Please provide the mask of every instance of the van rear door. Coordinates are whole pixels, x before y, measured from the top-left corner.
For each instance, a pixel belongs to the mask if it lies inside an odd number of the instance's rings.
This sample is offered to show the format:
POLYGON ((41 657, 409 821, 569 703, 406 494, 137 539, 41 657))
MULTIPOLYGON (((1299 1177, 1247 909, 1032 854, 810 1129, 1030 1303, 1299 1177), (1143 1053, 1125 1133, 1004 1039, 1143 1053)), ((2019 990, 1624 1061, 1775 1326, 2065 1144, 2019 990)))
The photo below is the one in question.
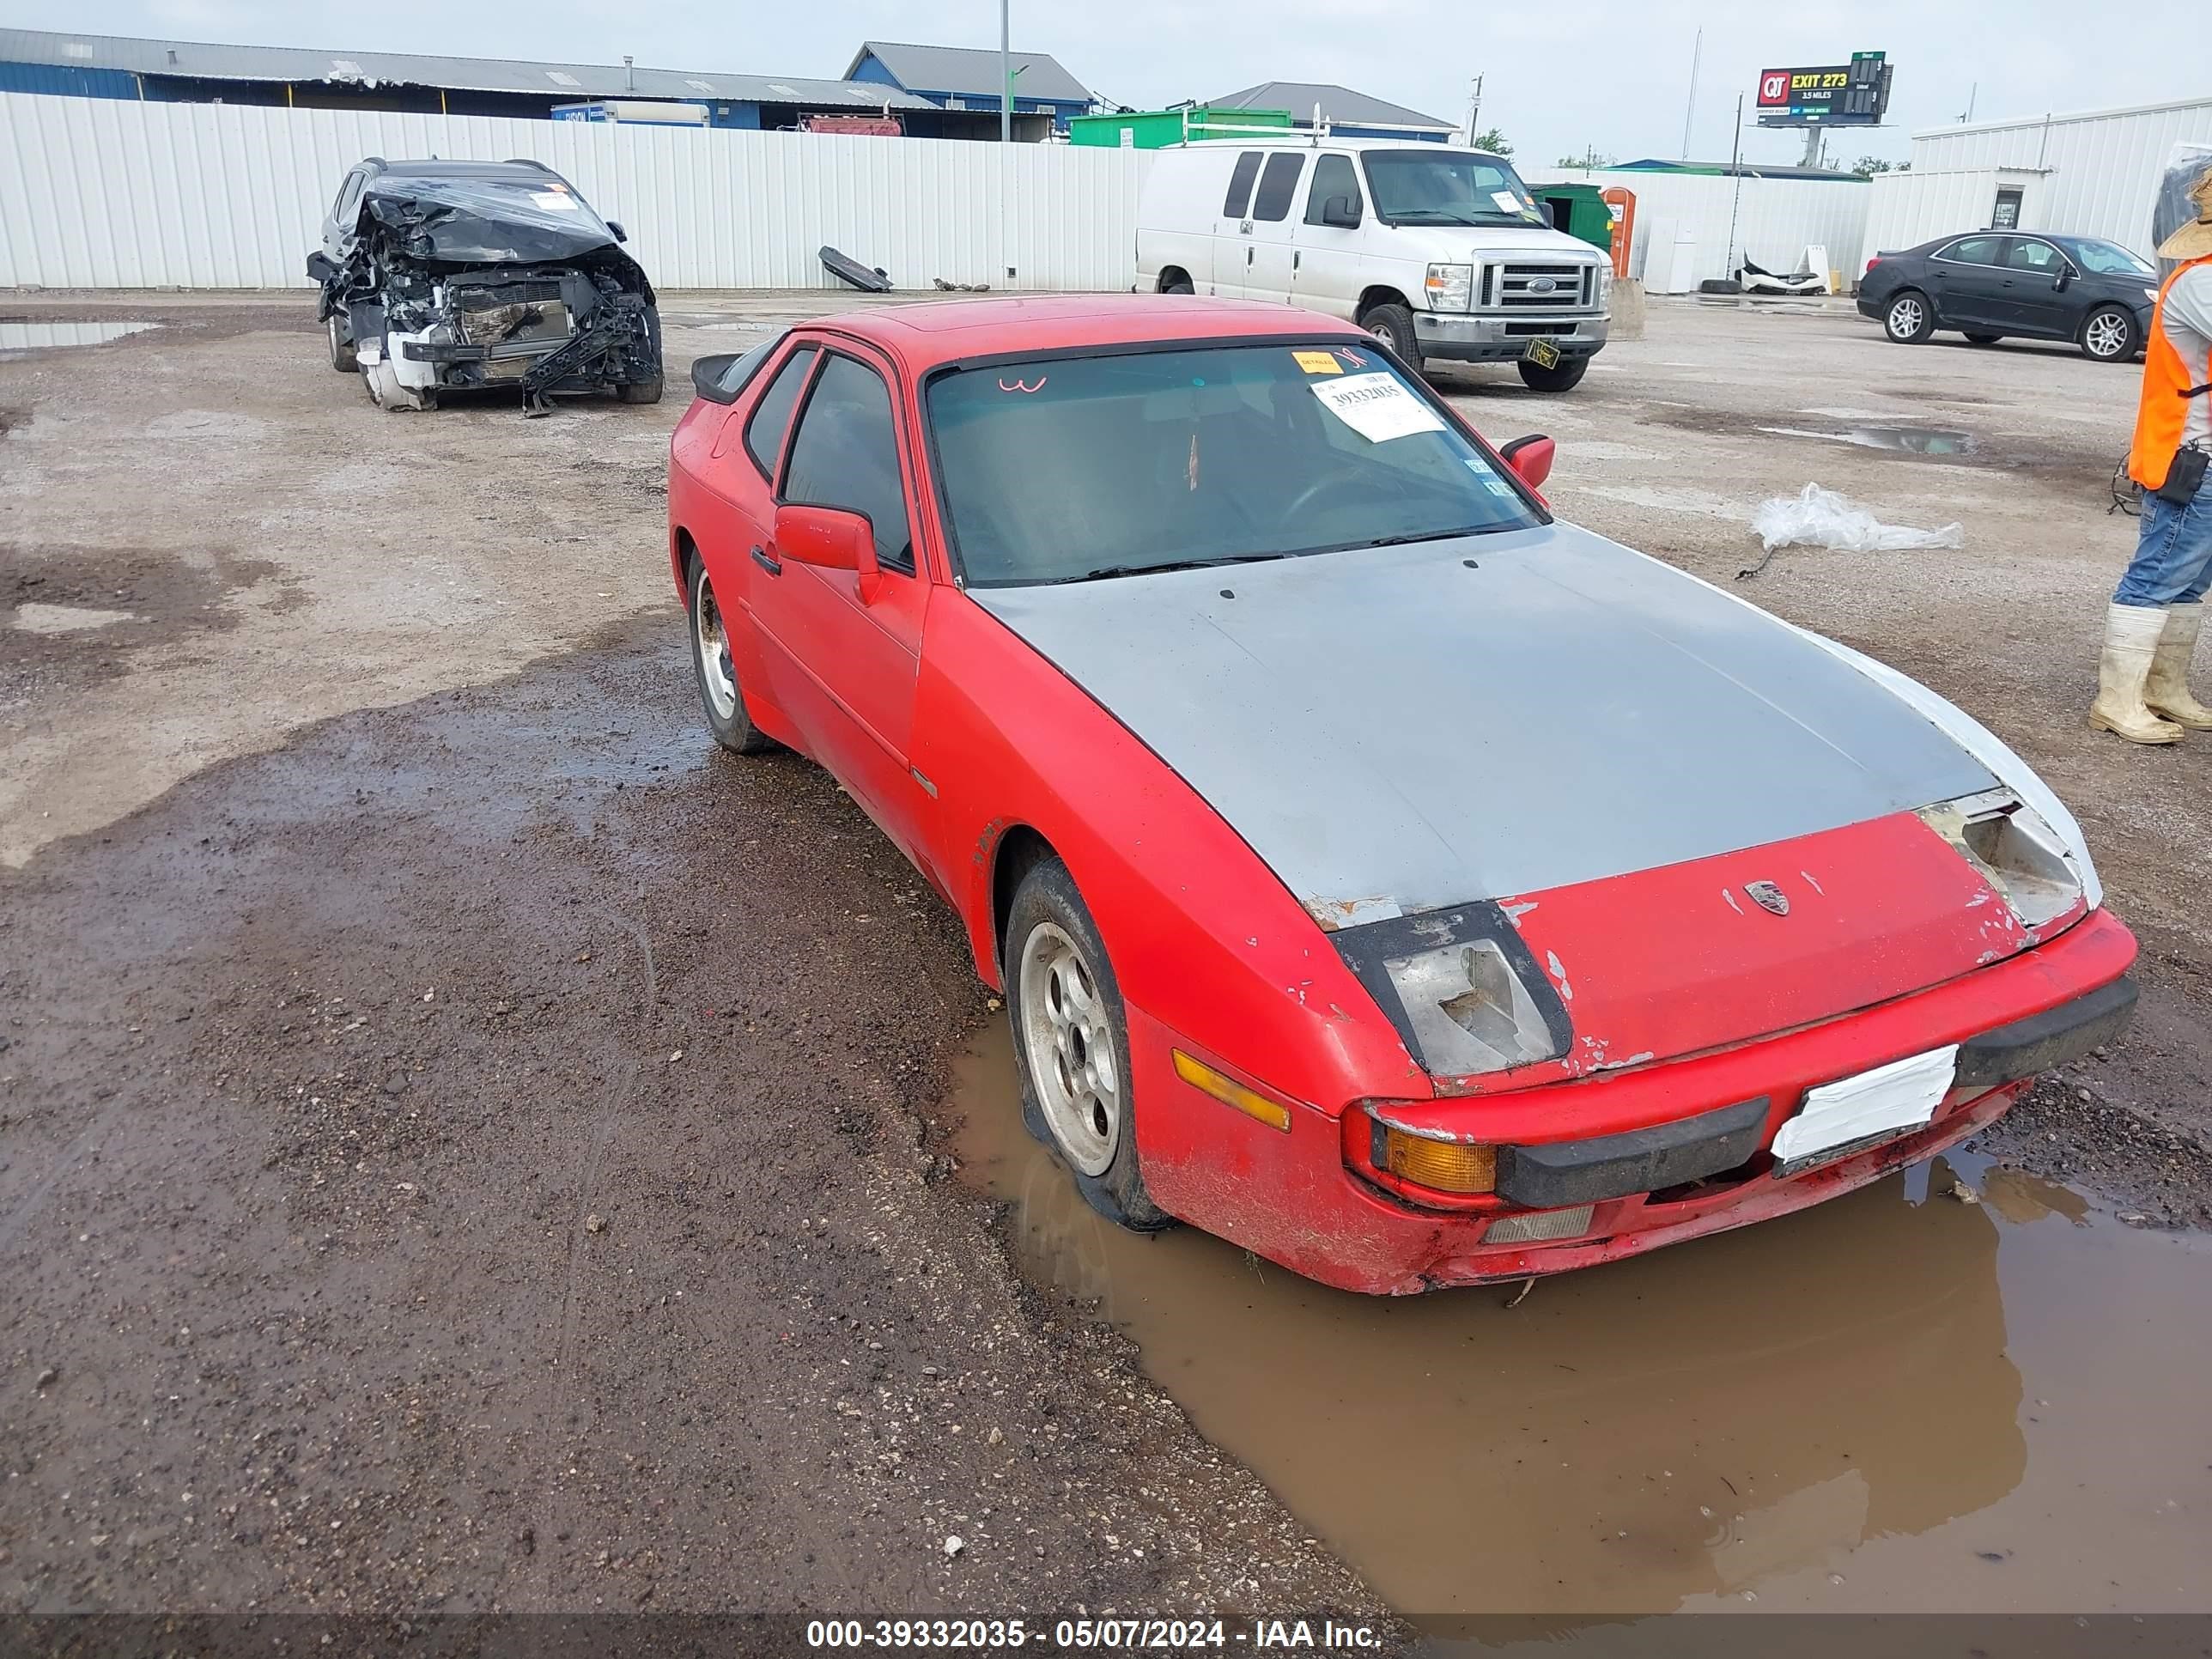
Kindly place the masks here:
POLYGON ((1292 210, 1305 172, 1307 151, 1279 150, 1268 154, 1251 204, 1244 291, 1247 297, 1285 303, 1291 301, 1297 250, 1294 245, 1292 210))
POLYGON ((1250 280, 1252 221, 1250 216, 1251 204, 1265 153, 1249 149, 1238 154, 1231 171, 1216 223, 1211 276, 1213 294, 1227 297, 1248 297, 1250 280))

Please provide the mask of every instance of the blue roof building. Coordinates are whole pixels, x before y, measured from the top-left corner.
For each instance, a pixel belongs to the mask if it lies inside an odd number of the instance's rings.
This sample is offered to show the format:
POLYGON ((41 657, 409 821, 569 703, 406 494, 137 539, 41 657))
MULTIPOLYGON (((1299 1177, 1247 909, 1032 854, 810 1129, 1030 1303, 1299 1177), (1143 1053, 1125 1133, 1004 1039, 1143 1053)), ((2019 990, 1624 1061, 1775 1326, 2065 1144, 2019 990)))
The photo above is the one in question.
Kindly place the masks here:
MULTIPOLYGON (((998 51, 866 41, 846 70, 846 80, 895 87, 948 111, 987 112, 995 118, 1004 106, 1000 56, 998 51)), ((1071 118, 1091 111, 1093 95, 1048 53, 1012 52, 1014 137, 1040 141, 1054 131, 1066 133, 1071 118)))

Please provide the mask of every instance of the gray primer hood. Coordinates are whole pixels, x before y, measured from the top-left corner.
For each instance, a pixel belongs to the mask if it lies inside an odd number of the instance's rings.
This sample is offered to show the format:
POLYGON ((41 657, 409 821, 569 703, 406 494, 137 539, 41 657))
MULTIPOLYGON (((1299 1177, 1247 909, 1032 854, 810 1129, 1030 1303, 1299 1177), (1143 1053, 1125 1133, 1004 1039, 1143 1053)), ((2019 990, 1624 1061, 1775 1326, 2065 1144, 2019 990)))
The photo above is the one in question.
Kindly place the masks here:
POLYGON ((1326 927, 1541 890, 1830 830, 1993 787, 1992 775, 1920 713, 1794 628, 1660 563, 1577 527, 1556 526, 1433 543, 1059 586, 969 589, 969 595, 1097 699, 1211 804, 1326 927))

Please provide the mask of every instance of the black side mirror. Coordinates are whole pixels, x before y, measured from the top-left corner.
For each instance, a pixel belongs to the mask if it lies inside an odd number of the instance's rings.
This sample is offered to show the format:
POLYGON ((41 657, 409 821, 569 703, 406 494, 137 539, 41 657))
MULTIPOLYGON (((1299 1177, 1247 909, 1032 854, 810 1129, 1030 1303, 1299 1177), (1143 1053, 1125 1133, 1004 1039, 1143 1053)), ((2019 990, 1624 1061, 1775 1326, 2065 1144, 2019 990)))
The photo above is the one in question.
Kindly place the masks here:
POLYGON ((337 274, 337 268, 324 252, 318 251, 309 253, 306 262, 307 275, 313 281, 319 284, 326 283, 337 274))
POLYGON ((1358 228, 1362 222, 1359 209, 1353 197, 1340 194, 1327 198, 1322 207, 1322 220, 1325 226, 1341 228, 1358 228))
POLYGON ((734 403, 737 394, 723 388, 721 381, 733 363, 737 362, 739 354, 726 353, 699 357, 693 362, 691 376, 696 395, 705 400, 724 404, 734 403))
POLYGON ((2077 274, 2071 265, 2062 265, 2054 280, 2053 287, 2056 291, 2063 292, 2067 289, 2077 274))
POLYGON ((1555 212, 1553 204, 1547 199, 1536 204, 1543 222, 1547 228, 1555 228, 1555 212))
POLYGON ((620 222, 610 220, 605 222, 616 243, 624 243, 628 240, 626 231, 620 222))

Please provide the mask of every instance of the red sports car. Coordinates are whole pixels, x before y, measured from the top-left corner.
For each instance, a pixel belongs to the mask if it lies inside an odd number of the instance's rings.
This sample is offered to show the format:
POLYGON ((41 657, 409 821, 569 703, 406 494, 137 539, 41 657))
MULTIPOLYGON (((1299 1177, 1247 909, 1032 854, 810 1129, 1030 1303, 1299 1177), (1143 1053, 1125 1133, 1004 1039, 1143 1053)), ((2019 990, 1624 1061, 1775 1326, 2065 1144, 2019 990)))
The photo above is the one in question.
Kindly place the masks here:
POLYGON ((2019 757, 1959 710, 1894 672, 1646 556, 1555 520, 1539 493, 1553 451, 1542 439, 1492 448, 1370 335, 1307 312, 1253 303, 1148 297, 996 300, 887 307, 799 326, 741 356, 703 359, 672 450, 669 552, 713 735, 741 755, 781 743, 824 764, 965 921, 981 978, 1006 993, 1030 1120, 1101 1212, 1138 1229, 1182 1218, 1330 1285, 1387 1293, 1529 1276, 1608 1260, 1814 1204, 1960 1140, 2002 1115, 2034 1073, 2115 1037, 2133 1012, 2132 936, 2107 910, 2075 820, 2019 757))

